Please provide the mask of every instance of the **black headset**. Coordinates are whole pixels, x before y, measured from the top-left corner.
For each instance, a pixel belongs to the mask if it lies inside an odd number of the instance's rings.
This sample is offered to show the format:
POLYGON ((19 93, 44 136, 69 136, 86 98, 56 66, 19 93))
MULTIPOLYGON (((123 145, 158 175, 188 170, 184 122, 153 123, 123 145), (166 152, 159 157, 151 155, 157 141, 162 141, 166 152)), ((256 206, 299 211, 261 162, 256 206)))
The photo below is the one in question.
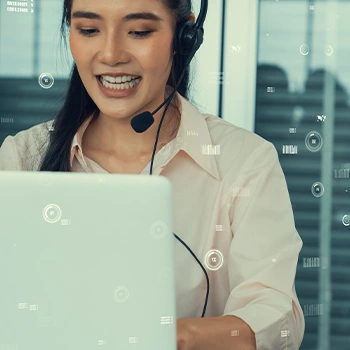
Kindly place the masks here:
POLYGON ((192 54, 191 60, 202 44, 204 39, 204 30, 203 25, 207 14, 208 4, 208 0, 201 0, 201 10, 196 23, 188 19, 184 22, 178 24, 177 27, 174 42, 174 48, 176 52, 180 55, 186 55, 190 54, 193 49, 194 51, 192 54))
MULTIPOLYGON (((207 14, 208 6, 208 0, 201 0, 201 10, 196 23, 188 19, 185 21, 178 24, 176 29, 174 41, 174 49, 177 55, 188 56, 182 75, 180 77, 178 82, 173 91, 165 101, 152 113, 148 111, 140 114, 131 119, 131 127, 138 133, 141 133, 145 131, 153 124, 154 120, 153 115, 164 105, 168 103, 161 118, 154 147, 150 169, 150 175, 152 175, 153 162, 158 141, 160 129, 164 118, 168 108, 174 95, 177 90, 192 59, 202 44, 204 39, 204 32, 203 25, 207 14)), ((201 317, 204 317, 207 305, 209 294, 209 278, 205 269, 199 260, 189 247, 174 233, 173 233, 176 239, 185 246, 201 267, 205 275, 207 282, 207 289, 205 301, 201 317)))

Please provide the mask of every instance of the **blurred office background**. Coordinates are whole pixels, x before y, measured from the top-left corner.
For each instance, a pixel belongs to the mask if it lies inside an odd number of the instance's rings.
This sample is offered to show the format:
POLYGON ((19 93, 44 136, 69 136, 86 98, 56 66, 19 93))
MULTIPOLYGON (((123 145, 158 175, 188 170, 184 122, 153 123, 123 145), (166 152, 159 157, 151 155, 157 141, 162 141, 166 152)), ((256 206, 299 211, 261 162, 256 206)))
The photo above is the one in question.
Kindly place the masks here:
MULTIPOLYGON (((350 159, 350 107, 349 103, 350 81, 350 21, 350 2, 346 0, 209 0, 209 10, 205 26, 205 41, 192 63, 193 77, 192 100, 202 112, 214 114, 236 125, 255 132, 275 145, 286 177, 295 217, 296 227, 304 243, 297 266, 296 289, 304 313, 306 326, 301 350, 350 350, 350 181, 349 177, 350 159)), ((63 0, 34 0, 33 13, 15 13, 7 11, 6 1, 1 1, 0 16, 0 145, 6 137, 53 118, 63 101, 72 60, 69 50, 59 46, 59 29, 63 0), (49 73, 56 79, 51 89, 44 89, 37 83, 41 73, 49 73)), ((200 0, 194 0, 194 12, 198 15, 200 0)))

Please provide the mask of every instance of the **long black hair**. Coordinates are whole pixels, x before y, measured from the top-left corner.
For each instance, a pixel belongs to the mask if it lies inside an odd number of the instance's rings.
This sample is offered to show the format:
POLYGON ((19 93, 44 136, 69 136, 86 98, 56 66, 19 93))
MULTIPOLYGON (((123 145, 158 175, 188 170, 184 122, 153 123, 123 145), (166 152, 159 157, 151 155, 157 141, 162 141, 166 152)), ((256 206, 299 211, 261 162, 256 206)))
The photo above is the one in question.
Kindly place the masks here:
MULTIPOLYGON (((45 152, 40 161, 38 171, 46 171, 71 172, 70 159, 71 147, 74 136, 82 124, 93 114, 99 112, 98 107, 91 98, 85 88, 80 77, 76 64, 74 62, 71 74, 68 90, 63 106, 58 112, 54 120, 53 126, 53 131, 48 132, 48 144, 45 148, 45 152)), ((178 25, 189 18, 192 12, 192 5, 191 0, 163 0, 165 6, 173 15, 178 25)), ((172 87, 176 86, 183 71, 188 57, 175 54, 170 75, 166 84, 172 87)), ((61 40, 64 39, 65 45, 67 47, 66 37, 69 30, 72 5, 72 0, 64 0, 63 9, 63 13, 60 30, 61 36, 61 40)), ((184 98, 188 99, 189 82, 190 74, 190 67, 188 67, 180 85, 178 91, 184 98)))

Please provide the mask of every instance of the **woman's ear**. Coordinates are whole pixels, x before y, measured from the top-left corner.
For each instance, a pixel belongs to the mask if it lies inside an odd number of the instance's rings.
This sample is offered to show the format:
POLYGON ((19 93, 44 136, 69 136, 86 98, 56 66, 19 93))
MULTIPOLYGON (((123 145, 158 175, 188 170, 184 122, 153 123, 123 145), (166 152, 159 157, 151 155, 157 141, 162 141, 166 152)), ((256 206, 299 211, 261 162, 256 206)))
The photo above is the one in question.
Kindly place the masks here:
POLYGON ((187 18, 190 20, 194 22, 196 21, 195 15, 193 13, 187 18))

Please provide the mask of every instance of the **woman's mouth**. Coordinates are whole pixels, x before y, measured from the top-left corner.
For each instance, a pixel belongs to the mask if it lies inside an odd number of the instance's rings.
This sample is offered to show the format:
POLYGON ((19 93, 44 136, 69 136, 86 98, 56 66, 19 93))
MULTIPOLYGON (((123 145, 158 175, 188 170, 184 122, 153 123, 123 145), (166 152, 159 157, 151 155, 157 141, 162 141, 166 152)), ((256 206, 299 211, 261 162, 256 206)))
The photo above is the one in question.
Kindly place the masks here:
POLYGON ((114 90, 126 90, 134 88, 134 87, 140 83, 142 77, 138 77, 134 78, 125 76, 126 77, 120 77, 116 78, 105 76, 98 76, 98 78, 102 85, 107 88, 114 90))

